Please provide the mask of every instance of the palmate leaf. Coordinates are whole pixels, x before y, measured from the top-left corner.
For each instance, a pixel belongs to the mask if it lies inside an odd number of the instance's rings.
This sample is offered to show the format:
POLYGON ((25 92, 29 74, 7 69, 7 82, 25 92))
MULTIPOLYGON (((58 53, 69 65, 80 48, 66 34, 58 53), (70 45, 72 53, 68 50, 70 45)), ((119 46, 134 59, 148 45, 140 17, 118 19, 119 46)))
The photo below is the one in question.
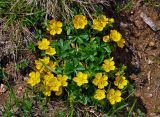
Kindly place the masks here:
POLYGON ((81 44, 82 44, 88 41, 89 40, 89 36, 86 34, 80 34, 76 35, 72 35, 68 36, 68 39, 72 41, 72 42, 76 42, 78 45, 81 44))
POLYGON ((69 75, 73 73, 75 73, 79 71, 84 71, 85 69, 85 67, 76 59, 69 59, 64 61, 64 66, 63 73, 67 75, 69 75))
POLYGON ((73 62, 68 60, 64 61, 64 66, 63 73, 67 75, 69 75, 74 72, 75 68, 73 62))

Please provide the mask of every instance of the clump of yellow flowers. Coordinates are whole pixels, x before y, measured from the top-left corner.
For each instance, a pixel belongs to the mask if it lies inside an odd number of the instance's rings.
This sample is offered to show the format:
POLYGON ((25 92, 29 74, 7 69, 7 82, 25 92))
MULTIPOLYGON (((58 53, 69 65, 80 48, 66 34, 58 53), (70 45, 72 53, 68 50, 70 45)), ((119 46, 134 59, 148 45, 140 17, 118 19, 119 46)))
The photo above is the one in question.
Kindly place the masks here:
POLYGON ((34 86, 40 84, 41 89, 44 95, 49 96, 50 96, 52 91, 55 92, 55 95, 59 95, 58 96, 62 94, 62 87, 66 87, 68 84, 67 79, 69 78, 65 75, 57 74, 57 76, 53 73, 51 72, 54 71, 57 64, 57 62, 53 62, 50 58, 50 56, 52 56, 56 54, 56 50, 50 46, 50 41, 48 39, 44 38, 42 40, 37 43, 39 49, 45 52, 46 56, 42 57, 44 58, 40 58, 37 60, 35 60, 35 65, 36 69, 35 73, 33 70, 29 75, 29 79, 26 81, 32 86, 34 86))
POLYGON ((98 31, 102 31, 107 24, 109 23, 109 19, 108 18, 107 19, 105 15, 101 15, 99 16, 95 19, 93 19, 93 29, 94 29, 98 31))
POLYGON ((106 80, 108 80, 108 76, 104 75, 101 73, 97 73, 95 77, 92 82, 94 85, 98 87, 98 89, 96 90, 94 98, 98 100, 101 100, 105 98, 106 96, 105 97, 105 92, 104 88, 108 85, 108 81, 106 80))
POLYGON ((110 30, 110 34, 103 36, 103 41, 105 42, 109 42, 111 40, 117 43, 117 45, 121 48, 123 48, 125 43, 125 39, 123 39, 121 34, 116 30, 110 30))
POLYGON ((45 38, 43 38, 42 41, 38 41, 37 45, 38 43, 38 48, 41 50, 45 50, 45 52, 46 54, 51 56, 56 54, 55 48, 53 48, 50 46, 48 45, 50 45, 50 41, 49 41, 45 38))
POLYGON ((67 24, 63 23, 63 26, 61 21, 51 20, 48 22, 48 26, 45 28, 50 35, 45 36, 48 38, 43 38, 39 40, 36 45, 39 53, 39 57, 35 61, 35 68, 29 74, 27 82, 29 84, 33 87, 36 86, 42 91, 45 96, 50 96, 53 94, 59 96, 66 91, 69 94, 75 95, 76 99, 77 99, 85 94, 81 95, 83 93, 90 95, 91 96, 86 97, 97 101, 109 100, 107 101, 112 105, 113 105, 123 100, 121 91, 125 90, 126 85, 127 87, 128 81, 121 69, 117 67, 115 59, 111 56, 112 46, 116 45, 121 48, 123 48, 125 44, 125 40, 122 36, 118 31, 114 29, 108 30, 107 26, 108 27, 112 25, 115 22, 113 18, 108 18, 104 15, 100 15, 96 17, 94 17, 93 21, 89 21, 86 16, 82 15, 75 15, 71 22, 73 31, 69 33, 66 33, 69 29, 67 24), (90 89, 92 90, 89 93, 86 91, 90 89), (71 47, 73 43, 76 47, 71 47), (54 35, 59 34, 56 36, 54 35))

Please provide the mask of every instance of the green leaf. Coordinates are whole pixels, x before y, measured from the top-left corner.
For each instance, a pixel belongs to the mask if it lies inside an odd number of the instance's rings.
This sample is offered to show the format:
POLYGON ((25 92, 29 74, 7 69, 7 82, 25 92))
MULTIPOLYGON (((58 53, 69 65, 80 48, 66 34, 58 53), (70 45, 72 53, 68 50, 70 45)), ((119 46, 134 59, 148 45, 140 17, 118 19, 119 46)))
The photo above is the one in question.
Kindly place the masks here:
POLYGON ((77 71, 84 71, 85 69, 85 67, 81 65, 78 65, 76 68, 77 71))
POLYGON ((0 67, 0 80, 5 77, 5 73, 3 69, 0 67))
POLYGON ((80 38, 84 40, 89 40, 89 36, 86 34, 83 34, 79 35, 79 39, 80 38))
POLYGON ((67 61, 64 61, 64 68, 63 73, 67 75, 68 75, 74 72, 75 71, 74 67, 75 69, 73 62, 69 60, 65 60, 67 61))
POLYGON ((35 46, 33 42, 31 41, 29 41, 27 48, 28 46, 28 48, 32 53, 35 52, 36 48, 35 50, 35 46))

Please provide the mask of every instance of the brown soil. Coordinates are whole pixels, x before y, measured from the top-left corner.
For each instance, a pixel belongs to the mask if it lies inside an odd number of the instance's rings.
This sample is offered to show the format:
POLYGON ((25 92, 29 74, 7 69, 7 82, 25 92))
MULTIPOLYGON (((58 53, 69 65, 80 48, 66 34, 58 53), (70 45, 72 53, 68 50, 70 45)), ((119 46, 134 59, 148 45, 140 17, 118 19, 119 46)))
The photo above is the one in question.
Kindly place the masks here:
POLYGON ((152 6, 147 6, 142 3, 143 2, 136 2, 138 1, 134 2, 134 6, 131 11, 127 12, 123 14, 122 19, 120 23, 120 29, 123 33, 125 38, 127 39, 126 48, 127 48, 129 49, 127 50, 132 52, 132 58, 131 55, 127 55, 124 61, 128 67, 128 68, 130 75, 131 81, 132 79, 135 83, 136 87, 136 96, 141 98, 147 112, 147 115, 152 117, 156 116, 160 116, 160 64, 160 31, 156 31, 152 30, 150 26, 145 23, 143 19, 140 15, 142 13, 146 14, 156 25, 159 30, 160 28, 160 12, 152 6), (127 20, 126 18, 127 15, 127 20))

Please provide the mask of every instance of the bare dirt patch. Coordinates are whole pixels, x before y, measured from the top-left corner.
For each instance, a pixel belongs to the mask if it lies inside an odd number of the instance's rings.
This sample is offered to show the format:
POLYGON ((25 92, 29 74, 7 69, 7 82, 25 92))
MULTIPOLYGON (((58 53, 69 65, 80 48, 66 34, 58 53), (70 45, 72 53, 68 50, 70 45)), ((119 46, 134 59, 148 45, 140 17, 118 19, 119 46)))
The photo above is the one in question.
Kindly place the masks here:
POLYGON ((144 2, 134 2, 134 6, 131 11, 128 12, 121 18, 128 17, 127 19, 122 19, 120 23, 120 28, 123 33, 125 38, 127 39, 127 43, 126 46, 131 50, 133 54, 132 58, 128 56, 127 62, 129 58, 129 60, 131 64, 135 66, 139 69, 137 73, 136 72, 137 69, 134 69, 130 67, 131 73, 130 71, 130 76, 133 81, 135 81, 136 89, 136 96, 141 98, 147 110, 148 116, 153 116, 160 115, 160 85, 160 31, 158 31, 160 29, 160 15, 159 17, 160 12, 152 6, 147 6, 142 3, 144 2), (144 17, 141 16, 142 13, 146 15, 148 17, 154 22, 158 29, 156 32, 144 21, 144 17))

